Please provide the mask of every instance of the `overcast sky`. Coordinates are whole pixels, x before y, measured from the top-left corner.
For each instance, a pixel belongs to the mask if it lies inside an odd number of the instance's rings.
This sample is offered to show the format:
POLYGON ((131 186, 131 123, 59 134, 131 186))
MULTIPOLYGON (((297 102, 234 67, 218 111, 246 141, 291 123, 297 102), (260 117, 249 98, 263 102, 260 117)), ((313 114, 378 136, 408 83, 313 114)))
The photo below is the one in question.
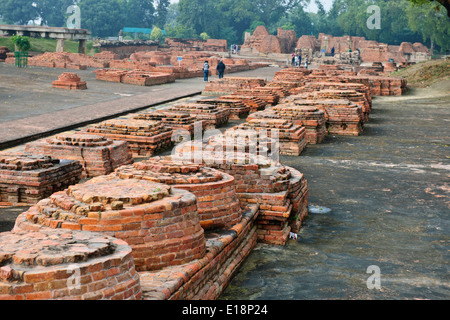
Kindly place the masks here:
MULTIPOLYGON (((317 7, 314 0, 309 1, 311 2, 310 4, 306 9, 305 7, 305 11, 313 12, 317 12, 317 7)), ((326 11, 327 11, 331 8, 333 1, 334 0, 320 0, 320 1, 323 5, 326 11)), ((176 3, 180 0, 170 0, 171 3, 176 3)))

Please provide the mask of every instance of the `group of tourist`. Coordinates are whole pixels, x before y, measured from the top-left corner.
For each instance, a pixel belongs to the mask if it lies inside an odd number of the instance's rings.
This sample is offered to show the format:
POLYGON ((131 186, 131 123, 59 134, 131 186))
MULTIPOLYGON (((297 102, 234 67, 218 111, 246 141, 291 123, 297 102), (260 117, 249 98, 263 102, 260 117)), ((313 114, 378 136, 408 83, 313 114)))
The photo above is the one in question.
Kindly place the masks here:
MULTIPOLYGON (((216 71, 217 69, 219 79, 222 79, 224 74, 225 69, 226 67, 222 60, 221 59, 217 66, 216 71)), ((208 81, 209 73, 209 69, 210 67, 208 61, 205 61, 204 65, 203 66, 204 81, 206 82, 208 81)))
MULTIPOLYGON (((292 57, 291 64, 293 66, 300 67, 302 63, 302 58, 301 54, 292 53, 292 57)), ((306 56, 304 60, 304 65, 307 70, 308 67, 308 56, 306 56)))

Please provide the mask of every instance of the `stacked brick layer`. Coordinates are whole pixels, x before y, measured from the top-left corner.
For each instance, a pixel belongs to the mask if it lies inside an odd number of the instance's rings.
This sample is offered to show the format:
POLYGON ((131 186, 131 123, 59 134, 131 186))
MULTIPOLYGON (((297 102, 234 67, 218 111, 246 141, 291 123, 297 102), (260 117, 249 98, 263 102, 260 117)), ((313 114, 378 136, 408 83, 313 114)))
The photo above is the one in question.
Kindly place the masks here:
POLYGON ((186 164, 174 161, 169 158, 161 158, 157 157, 135 163, 131 166, 124 166, 117 169, 115 173, 120 179, 141 179, 170 185, 176 188, 186 190, 192 192, 197 198, 197 203, 200 225, 206 230, 210 229, 231 227, 240 221, 241 217, 241 209, 235 193, 234 178, 227 174, 214 169, 205 167, 195 164, 186 164))
POLYGON ((83 168, 78 161, 53 159, 49 157, 39 156, 34 156, 26 154, 15 154, 8 155, 4 154, 0 154, 0 202, 13 203, 26 203, 33 204, 57 191, 63 190, 70 185, 80 182, 83 168))
POLYGON ((223 99, 217 98, 215 99, 206 99, 198 100, 197 103, 206 104, 210 104, 224 109, 228 109, 230 112, 230 119, 239 119, 245 117, 249 114, 250 110, 250 107, 238 99, 234 100, 230 99, 223 99))
POLYGON ((257 206, 252 206, 243 213, 243 217, 240 223, 227 230, 223 230, 212 233, 206 235, 206 242, 207 254, 203 258, 181 266, 177 266, 156 272, 139 272, 140 276, 144 300, 212 300, 217 299, 255 246, 257 242, 257 237, 255 221, 258 215, 258 211, 257 206))
POLYGON ((307 213, 307 188, 306 179, 299 172, 292 168, 285 167, 268 158, 245 153, 233 152, 226 153, 222 152, 216 153, 203 152, 205 149, 201 142, 189 142, 181 145, 177 148, 175 157, 184 161, 200 162, 209 167, 214 168, 232 175, 235 179, 237 196, 243 206, 259 205, 259 213, 257 222, 258 241, 273 244, 284 245, 287 241, 292 228, 298 230, 302 220, 307 213))
POLYGON ((253 119, 236 126, 228 130, 253 130, 257 132, 263 131, 267 133, 267 136, 279 141, 279 147, 280 154, 289 155, 300 155, 306 146, 306 130, 303 126, 294 125, 291 121, 280 119, 253 119))
POLYGON ((175 81, 175 76, 171 74, 167 73, 159 72, 152 72, 144 70, 135 69, 130 71, 114 69, 100 69, 95 71, 97 79, 98 80, 123 83, 144 86, 149 86, 163 84, 167 83, 171 83, 175 81))
POLYGON ((274 105, 278 103, 280 99, 280 95, 274 90, 270 88, 259 87, 256 89, 257 88, 251 89, 240 89, 233 92, 231 96, 236 95, 252 96, 256 97, 262 100, 268 105, 274 105))
POLYGON ((182 129, 186 131, 191 135, 193 135, 196 129, 196 125, 199 131, 203 131, 205 124, 194 117, 187 113, 172 112, 165 110, 156 110, 153 111, 142 113, 133 116, 133 119, 142 120, 160 121, 167 127, 174 131, 173 133, 175 136, 178 132, 183 135, 182 129))
POLYGON ((151 156, 158 152, 169 148, 172 144, 172 138, 173 130, 167 127, 160 121, 143 120, 133 119, 113 119, 102 122, 91 127, 86 128, 86 133, 96 135, 100 135, 108 139, 123 141, 128 142, 128 147, 133 157, 146 156, 151 156))
POLYGON ((50 198, 41 201, 24 213, 25 219, 16 224, 15 228, 19 230, 34 231, 39 230, 42 226, 51 228, 99 232, 124 240, 132 247, 133 258, 138 271, 159 269, 170 266, 183 264, 204 256, 205 252, 204 232, 199 223, 196 197, 187 191, 174 189, 167 185, 136 179, 120 179, 112 175, 94 178, 82 184, 71 186, 67 190, 53 194, 50 198))
POLYGON ((208 95, 217 95, 229 93, 236 91, 240 89, 252 89, 260 86, 264 86, 266 82, 264 79, 257 78, 235 77, 226 77, 226 78, 210 81, 206 84, 204 89, 203 94, 208 95))
POLYGON ((280 104, 265 111, 255 113, 249 116, 247 120, 258 119, 283 119, 287 120, 295 125, 303 126, 306 130, 306 143, 315 144, 321 143, 327 134, 325 112, 319 108, 313 107, 300 106, 285 104, 280 104))
POLYGON ((278 152, 279 148, 278 141, 269 137, 265 134, 263 132, 259 133, 257 131, 243 130, 227 130, 223 134, 219 134, 206 139, 205 151, 210 152, 213 154, 223 152, 223 153, 234 152, 241 152, 256 155, 270 156, 271 152, 278 152))
POLYGON ((52 82, 52 87, 56 88, 67 89, 72 90, 70 89, 79 90, 83 90, 87 89, 87 87, 86 82, 82 81, 81 80, 77 74, 73 73, 64 73, 57 78, 59 79, 52 82))
POLYGON ((323 110, 325 113, 328 134, 341 135, 358 135, 363 131, 364 121, 363 123, 364 115, 361 107, 348 100, 344 99, 318 99, 314 100, 306 99, 301 99, 295 100, 297 96, 292 96, 293 100, 291 102, 297 106, 304 106, 309 107, 313 106, 323 110))
POLYGON ((267 103, 261 99, 255 96, 249 95, 238 95, 234 94, 232 95, 228 95, 219 97, 219 99, 239 100, 240 101, 250 108, 250 113, 259 111, 260 110, 264 110, 267 103))
POLYGON ((60 134, 53 138, 44 139, 34 142, 26 144, 25 148, 25 152, 34 155, 41 155, 50 156, 58 159, 75 160, 80 162, 83 167, 83 177, 93 177, 110 173, 116 168, 125 164, 129 164, 133 162, 131 155, 128 150, 128 144, 124 141, 114 141, 101 136, 78 134, 60 134))
POLYGON ((213 129, 222 126, 228 122, 230 115, 230 110, 221 108, 214 105, 203 104, 197 103, 188 103, 184 104, 177 104, 165 110, 172 112, 178 112, 185 113, 189 114, 199 120, 203 121, 205 124, 205 129, 213 129))
MULTIPOLYGON (((135 269, 130 247, 124 242, 115 238, 94 233, 68 230, 55 230, 47 228, 41 228, 37 231, 25 231, 17 230, 0 233, 0 300, 141 300, 142 294, 139 276, 135 269)), ((19 216, 19 221, 25 217, 19 216)))
POLYGON ((371 111, 371 105, 364 95, 353 90, 338 90, 324 89, 326 90, 314 91, 306 91, 295 96, 300 97, 307 99, 346 99, 352 102, 361 107, 363 112, 362 119, 365 123, 369 120, 369 116, 371 111))

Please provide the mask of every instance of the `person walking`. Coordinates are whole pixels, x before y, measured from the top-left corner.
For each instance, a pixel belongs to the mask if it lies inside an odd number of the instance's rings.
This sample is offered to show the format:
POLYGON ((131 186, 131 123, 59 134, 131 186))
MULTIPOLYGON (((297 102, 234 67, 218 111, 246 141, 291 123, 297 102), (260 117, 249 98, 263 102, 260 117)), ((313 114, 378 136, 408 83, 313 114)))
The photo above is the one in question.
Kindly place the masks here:
POLYGON ((204 65, 203 65, 204 81, 206 82, 208 81, 209 71, 209 65, 208 61, 205 61, 204 65))
POLYGON ((298 55, 295 55, 294 59, 295 63, 295 66, 299 66, 299 59, 298 55))
POLYGON ((217 70, 219 78, 220 79, 222 79, 224 75, 224 73, 226 66, 223 62, 223 60, 220 60, 220 61, 217 66, 217 70))

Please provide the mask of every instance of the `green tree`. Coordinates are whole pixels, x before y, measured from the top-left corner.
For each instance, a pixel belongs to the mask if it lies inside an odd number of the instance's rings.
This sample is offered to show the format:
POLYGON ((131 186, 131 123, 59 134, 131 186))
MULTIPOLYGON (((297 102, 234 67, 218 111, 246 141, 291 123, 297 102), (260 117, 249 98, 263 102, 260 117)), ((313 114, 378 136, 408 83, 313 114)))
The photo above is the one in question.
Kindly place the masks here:
POLYGON ((263 25, 261 26, 266 26, 266 24, 264 22, 260 21, 253 21, 249 27, 246 31, 247 32, 251 34, 253 34, 253 33, 258 26, 263 25))
POLYGON ((152 30, 151 35, 150 33, 150 38, 151 40, 163 42, 165 38, 165 36, 164 34, 160 28, 155 26, 152 30))
POLYGON ((38 14, 41 19, 41 25, 45 25, 55 27, 64 27, 67 19, 66 11, 69 6, 75 4, 75 0, 35 0, 34 2, 36 10, 38 14))
POLYGON ((253 0, 252 3, 259 18, 259 20, 264 22, 268 29, 276 29, 276 23, 285 15, 288 10, 299 6, 302 1, 296 0, 253 0))
POLYGON ((303 6, 297 6, 289 11, 286 17, 280 20, 280 24, 289 25, 294 27, 289 29, 295 30, 297 38, 303 35, 310 35, 312 30, 311 25, 312 21, 309 14, 303 10, 303 6))
POLYGON ((180 0, 178 4, 179 6, 179 10, 178 23, 186 26, 190 26, 194 30, 196 35, 198 35, 202 32, 206 32, 214 38, 216 38, 219 32, 219 24, 218 13, 216 9, 215 2, 214 0, 180 0))
POLYGON ((168 9, 170 2, 170 0, 156 0, 156 18, 155 25, 159 27, 159 28, 163 28, 166 23, 167 18, 168 14, 168 9))
POLYGON ((37 11, 35 7, 33 6, 34 0, 0 0, 0 13, 5 21, 9 24, 13 24, 24 25, 28 23, 28 21, 37 19, 39 16, 37 11))
POLYGON ((31 49, 31 45, 28 37, 15 35, 11 37, 11 40, 19 52, 26 52, 31 49))
POLYGON ((407 19, 411 30, 415 31, 421 34, 423 41, 430 40, 431 53, 433 53, 435 43, 436 44, 441 47, 441 52, 450 49, 450 18, 444 14, 444 9, 437 11, 434 4, 425 4, 418 7, 409 6, 406 10, 407 19))
POLYGON ((202 32, 201 34, 200 32, 200 38, 204 40, 210 39, 210 37, 206 32, 202 32))
POLYGON ((81 10, 82 17, 81 26, 83 28, 89 29, 94 36, 102 37, 117 36, 119 32, 124 26, 124 17, 123 8, 118 0, 80 0, 82 1, 78 4, 81 10))
MULTIPOLYGON (((120 6, 123 13, 123 21, 125 27, 150 28, 154 25, 156 21, 155 16, 155 9, 152 0, 120 0, 121 2, 120 6)), ((117 2, 117 0, 106 0, 106 2, 117 2)))
POLYGON ((171 25, 166 25, 165 30, 166 32, 166 36, 170 38, 193 38, 196 36, 195 32, 192 28, 179 24, 173 24, 171 25))
MULTIPOLYGON (((407 0, 408 1, 412 3, 414 5, 419 5, 417 6, 433 4, 438 12, 439 11, 441 10, 440 6, 434 3, 434 0, 407 0)), ((450 1, 448 0, 435 0, 437 2, 442 6, 446 8, 448 18, 449 16, 450 18, 450 1)))

